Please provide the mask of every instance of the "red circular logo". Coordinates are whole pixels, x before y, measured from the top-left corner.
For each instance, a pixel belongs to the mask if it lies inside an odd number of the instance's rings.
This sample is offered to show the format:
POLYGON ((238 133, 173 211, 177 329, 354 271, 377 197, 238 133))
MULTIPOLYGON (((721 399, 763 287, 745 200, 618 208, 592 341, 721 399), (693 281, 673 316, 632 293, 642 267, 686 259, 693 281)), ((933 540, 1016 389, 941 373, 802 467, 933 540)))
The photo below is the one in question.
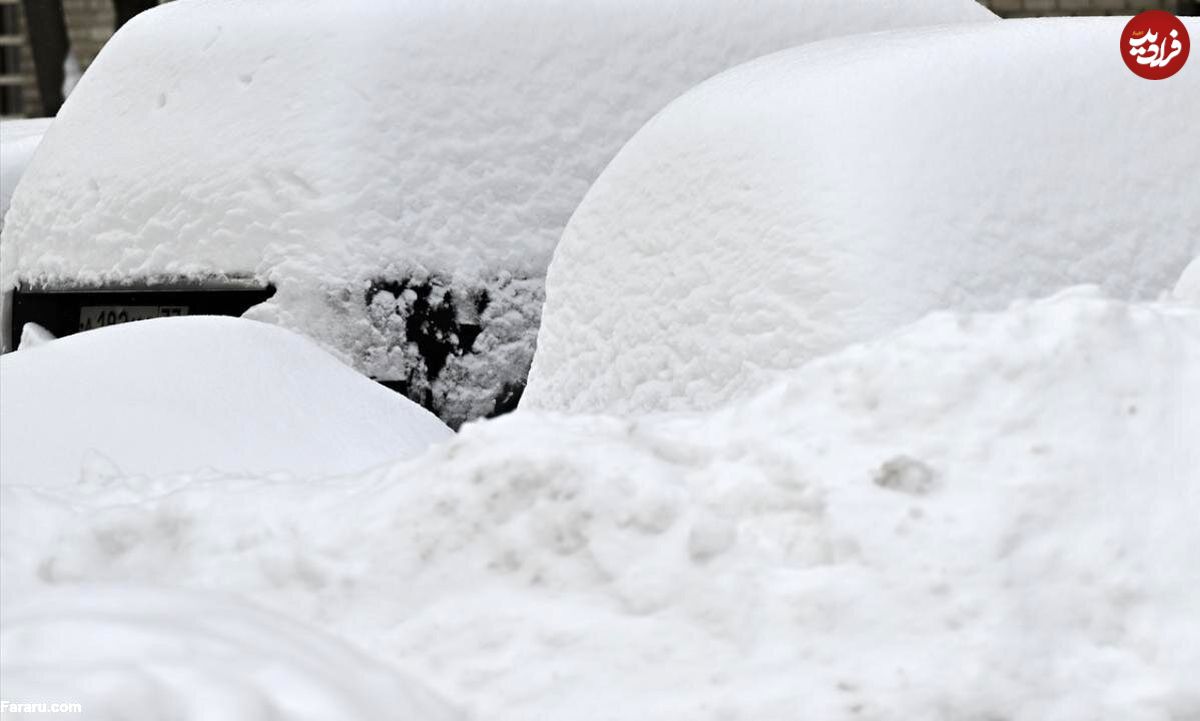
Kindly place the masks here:
POLYGON ((1178 72, 1186 62, 1190 51, 1190 40, 1186 27, 1176 16, 1168 12, 1155 10, 1143 12, 1133 17, 1125 27, 1121 37, 1121 54, 1126 64, 1132 72, 1145 79, 1158 80, 1167 78, 1178 72))

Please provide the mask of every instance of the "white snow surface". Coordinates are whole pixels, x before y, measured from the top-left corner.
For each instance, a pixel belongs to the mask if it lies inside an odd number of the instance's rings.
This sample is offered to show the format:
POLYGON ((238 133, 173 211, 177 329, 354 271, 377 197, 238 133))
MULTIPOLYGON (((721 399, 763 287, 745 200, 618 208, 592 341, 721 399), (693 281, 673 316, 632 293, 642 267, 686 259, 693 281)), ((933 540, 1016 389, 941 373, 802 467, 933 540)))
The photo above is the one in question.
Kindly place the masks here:
POLYGON ((4 217, 7 213, 17 184, 53 118, 36 118, 34 119, 10 120, 0 121, 0 231, 4 226, 4 217))
MULTIPOLYGON (((904 325, 936 309, 991 310, 1079 283, 1096 283, 1119 298, 1153 298, 1169 291, 1182 268, 1200 252, 1200 63, 1191 62, 1169 81, 1147 82, 1128 72, 1117 49, 1123 18, 1072 18, 974 24, 834 39, 775 54, 719 75, 677 100, 644 127, 603 172, 569 223, 548 272, 543 322, 523 404, 528 408, 613 413, 711 408, 767 384, 774 372, 904 325)), ((1200 37, 1200 20, 1184 18, 1194 37, 1200 37)))
MULTIPOLYGON (((686 89, 721 70, 763 54, 832 35, 929 24, 995 20, 975 0, 575 0, 321 1, 315 0, 194 0, 166 5, 136 17, 114 36, 70 96, 14 204, 0 260, 0 290, 17 282, 91 283, 218 274, 251 276, 278 284, 279 292, 252 316, 307 333, 369 374, 404 379, 408 359, 369 318, 361 297, 374 278, 441 275, 456 289, 488 285, 493 299, 485 334, 476 344, 492 366, 511 358, 522 380, 533 349, 545 267, 571 213, 602 168, 647 119, 686 89), (534 280, 534 293, 509 278, 534 280)), ((474 358, 450 358, 449 376, 474 358)), ((488 368, 461 371, 486 376, 488 368)))
POLYGON ((23 325, 18 346, 18 350, 26 350, 46 343, 57 338, 42 326, 32 322, 28 322, 23 325))
POLYGON ((392 719, 411 721, 452 721, 463 718, 435 695, 334 638, 246 604, 208 594, 160 589, 92 586, 39 593, 19 599, 6 599, 0 617, 0 662, 4 668, 4 699, 10 703, 73 702, 82 705, 82 714, 4 713, 5 719, 84 718, 93 721, 265 721, 270 718, 291 721, 377 721, 392 719))
MULTIPOLYGON (((84 600, 103 584, 128 584, 232 594, 332 634, 423 682, 480 719, 888 720, 1182 721, 1199 717, 1200 578, 1200 305, 1110 299, 1094 288, 1081 288, 995 313, 940 312, 887 336, 806 364, 760 394, 714 411, 617 418, 522 411, 467 428, 419 458, 361 475, 299 485, 251 476, 201 473, 113 486, 0 487, 0 588, 6 600, 71 588, 84 600)), ((88 639, 120 638, 145 605, 131 605, 130 617, 96 617, 87 623, 88 639)), ((48 632, 29 650, 12 645, 24 621, 4 633, 4 667, 41 660, 48 632)), ((322 688, 344 688, 361 663, 321 667, 322 688)), ((152 676, 161 662, 112 651, 152 676)), ((95 678, 87 653, 75 652, 70 670, 95 678)), ((245 643, 266 648, 270 631, 252 634, 245 643)), ((223 663, 216 651, 196 663, 223 663)), ((193 693, 180 682, 169 693, 193 693)))
POLYGON ((306 338, 277 327, 244 319, 199 316, 140 321, 81 333, 0 357, 0 483, 37 485, 115 482, 126 475, 165 474, 209 468, 302 478, 362 470, 392 460, 413 456, 453 433, 423 408, 361 376, 306 338))
POLYGON ((1174 297, 1179 300, 1200 304, 1200 256, 1197 256, 1187 267, 1181 275, 1173 291, 1174 297))

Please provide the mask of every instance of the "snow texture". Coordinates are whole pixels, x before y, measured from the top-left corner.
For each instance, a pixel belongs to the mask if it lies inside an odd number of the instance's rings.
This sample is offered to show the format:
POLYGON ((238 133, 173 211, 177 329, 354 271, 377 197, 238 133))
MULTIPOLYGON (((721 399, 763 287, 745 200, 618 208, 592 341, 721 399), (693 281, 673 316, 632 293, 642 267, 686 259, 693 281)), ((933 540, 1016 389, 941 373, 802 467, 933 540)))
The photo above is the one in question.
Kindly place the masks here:
POLYGON ((111 40, 66 102, 15 203, 4 238, 0 289, 16 283, 90 284, 219 274, 249 276, 278 285, 278 293, 250 316, 304 332, 366 373, 391 380, 412 380, 411 397, 430 393, 442 416, 456 422, 488 412, 507 385, 522 386, 533 351, 546 265, 564 226, 588 187, 625 141, 670 100, 706 77, 762 54, 833 35, 927 24, 995 20, 975 0, 654 0, 408 1, 195 0, 165 5, 132 20, 111 40), (407 334, 410 301, 375 292, 378 287, 411 279, 457 299, 453 312, 474 305, 463 300, 488 295, 471 352, 450 355, 436 379, 427 383, 407 334))
MULTIPOLYGON (((990 310, 1078 283, 1094 283, 1120 298, 1155 298, 1165 292, 1200 249, 1200 63, 1190 63, 1169 81, 1147 82, 1127 71, 1117 50, 1122 18, 1069 19, 987 23, 843 38, 778 53, 724 73, 675 101, 632 139, 594 185, 565 232, 549 271, 543 323, 524 403, 530 408, 616 413, 713 407, 765 384, 774 372, 891 330, 937 309, 990 310)), ((1185 19, 1194 37, 1200 37, 1198 20, 1185 19)))
POLYGON ((48 118, 0 121, 0 231, 4 226, 3 219, 9 208, 17 183, 31 159, 52 119, 48 118))
MULTIPOLYGON (((325 634, 244 604, 205 594, 117 586, 61 590, 5 601, 0 629, 0 661, 4 666, 4 699, 11 703, 76 702, 88 721, 125 721, 130 719, 188 721, 266 721, 273 718, 293 721, 378 721, 389 718, 410 721, 455 721, 464 718, 431 693, 325 634)), ((33 713, 4 713, 5 719, 67 718, 78 714, 33 713)))
POLYGON ((1173 291, 1174 297, 1182 301, 1189 301, 1200 305, 1200 255, 1187 266, 1181 275, 1173 291))
MULTIPOLYGON (((912 326, 791 370, 770 389, 716 411, 624 419, 525 412, 466 427, 457 437, 414 460, 351 478, 301 484, 202 473, 172 478, 169 488, 140 483, 134 495, 109 489, 0 487, 0 589, 11 597, 36 599, 47 588, 72 587, 85 599, 101 584, 143 584, 231 593, 340 637, 433 688, 480 719, 844 720, 1181 721, 1200 717, 1200 619, 1200 523, 1200 307, 1170 302, 1126 302, 1085 287, 995 313, 935 313, 912 326)), ((348 688, 362 664, 319 670, 324 688, 348 688)), ((96 618, 88 637, 124 634, 124 619, 96 618)), ((37 659, 5 641, 5 669, 37 659)), ((159 662, 127 656, 129 667, 154 674, 159 662)), ((177 683, 169 693, 189 696, 193 688, 177 683)), ((81 655, 77 673, 96 674, 81 655)))
POLYGON ((359 375, 306 338, 274 326, 244 319, 199 317, 146 320, 78 334, 0 357, 0 483, 37 485, 117 482, 128 475, 163 474, 209 468, 278 475, 280 480, 357 471, 392 460, 413 456, 453 433, 423 408, 359 375))
POLYGON ((25 350, 42 345, 52 340, 56 339, 54 335, 42 326, 35 323, 30 322, 23 325, 21 332, 18 350, 25 350))

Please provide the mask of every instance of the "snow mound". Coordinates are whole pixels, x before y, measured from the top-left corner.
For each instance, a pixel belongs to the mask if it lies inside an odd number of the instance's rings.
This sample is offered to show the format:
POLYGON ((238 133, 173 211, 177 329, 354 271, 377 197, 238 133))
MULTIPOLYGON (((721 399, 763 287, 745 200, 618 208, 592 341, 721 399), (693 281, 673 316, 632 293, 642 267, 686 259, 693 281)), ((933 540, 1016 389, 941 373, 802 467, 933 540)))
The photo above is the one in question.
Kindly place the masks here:
POLYGON ((491 411, 497 399, 523 386, 536 339, 545 269, 569 216, 601 170, 642 124, 681 92, 717 72, 768 52, 844 33, 995 18, 973 0, 757 0, 576 0, 404 2, 268 0, 249 3, 210 0, 166 5, 137 17, 114 36, 70 97, 17 195, 4 239, 0 291, 18 282, 76 284, 234 275, 275 283, 279 292, 251 316, 303 332, 373 377, 410 382, 410 397, 430 396, 441 417, 457 422, 491 411), (413 285, 454 300, 447 312, 477 327, 468 351, 429 361, 413 354, 413 307, 403 297, 413 285))
POLYGON ((55 336, 46 329, 36 323, 29 322, 24 324, 21 333, 18 350, 26 350, 49 342, 56 339, 55 336))
POLYGON ((1200 717, 1195 671, 1200 665, 1200 565, 1194 563, 1200 532, 1200 307, 1106 299, 1093 289, 1081 289, 997 313, 938 313, 885 338, 809 363, 763 393, 716 411, 623 419, 523 412, 467 427, 454 439, 417 459, 361 476, 301 486, 251 478, 199 479, 170 493, 83 499, 34 488, 1 488, 2 588, 19 595, 56 585, 129 582, 231 591, 348 639, 490 719, 795 719, 797 712, 825 721, 871 718, 1159 721, 1200 717))
MULTIPOLYGON (((8 704, 70 702, 81 704, 85 718, 96 721, 135 719, 250 721, 285 719, 292 721, 377 721, 384 719, 439 721, 463 718, 434 695, 333 638, 241 603, 203 594, 174 592, 149 588, 91 587, 39 594, 4 607, 0 638, 0 661, 4 668, 4 696, 8 704)), ((5 717, 34 719, 48 715, 36 713, 5 713, 5 717)))
POLYGON ((355 471, 390 460, 418 455, 430 444, 453 435, 445 425, 419 406, 361 376, 303 337, 277 327, 242 319, 200 316, 140 321, 79 334, 0 357, 0 480, 5 484, 66 485, 77 483, 105 483, 125 474, 165 474, 206 468, 310 476, 355 471))
POLYGON ((1200 305, 1200 255, 1187 266, 1181 275, 1173 291, 1174 297, 1182 301, 1188 301, 1200 305))
MULTIPOLYGON (((1153 298, 1163 293, 1200 249, 1200 139, 1193 122, 1200 114, 1200 64, 1191 63, 1168 82, 1147 82, 1127 71, 1117 50, 1125 18, 1012 21, 844 38, 782 52, 724 73, 677 100, 634 137, 593 186, 565 232, 549 271, 544 320, 524 402, 529 408, 615 412, 712 407, 762 384, 772 372, 885 332, 939 309, 990 310, 1078 283, 1096 283, 1120 298, 1153 298)), ((1188 19, 1193 36, 1200 36, 1200 22, 1188 19)))
POLYGON ((18 182, 53 118, 37 118, 35 119, 11 120, 0 121, 0 231, 4 226, 4 216, 6 215, 18 182))

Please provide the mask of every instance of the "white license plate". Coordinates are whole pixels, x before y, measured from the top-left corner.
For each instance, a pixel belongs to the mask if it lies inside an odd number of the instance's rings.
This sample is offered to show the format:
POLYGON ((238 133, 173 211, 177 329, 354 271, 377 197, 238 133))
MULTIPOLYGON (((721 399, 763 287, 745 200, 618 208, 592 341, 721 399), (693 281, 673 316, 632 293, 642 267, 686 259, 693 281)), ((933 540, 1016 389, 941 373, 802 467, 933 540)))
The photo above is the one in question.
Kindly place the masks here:
POLYGON ((188 307, 184 306, 85 306, 80 309, 79 330, 86 330, 140 320, 162 317, 168 317, 188 315, 188 307))

